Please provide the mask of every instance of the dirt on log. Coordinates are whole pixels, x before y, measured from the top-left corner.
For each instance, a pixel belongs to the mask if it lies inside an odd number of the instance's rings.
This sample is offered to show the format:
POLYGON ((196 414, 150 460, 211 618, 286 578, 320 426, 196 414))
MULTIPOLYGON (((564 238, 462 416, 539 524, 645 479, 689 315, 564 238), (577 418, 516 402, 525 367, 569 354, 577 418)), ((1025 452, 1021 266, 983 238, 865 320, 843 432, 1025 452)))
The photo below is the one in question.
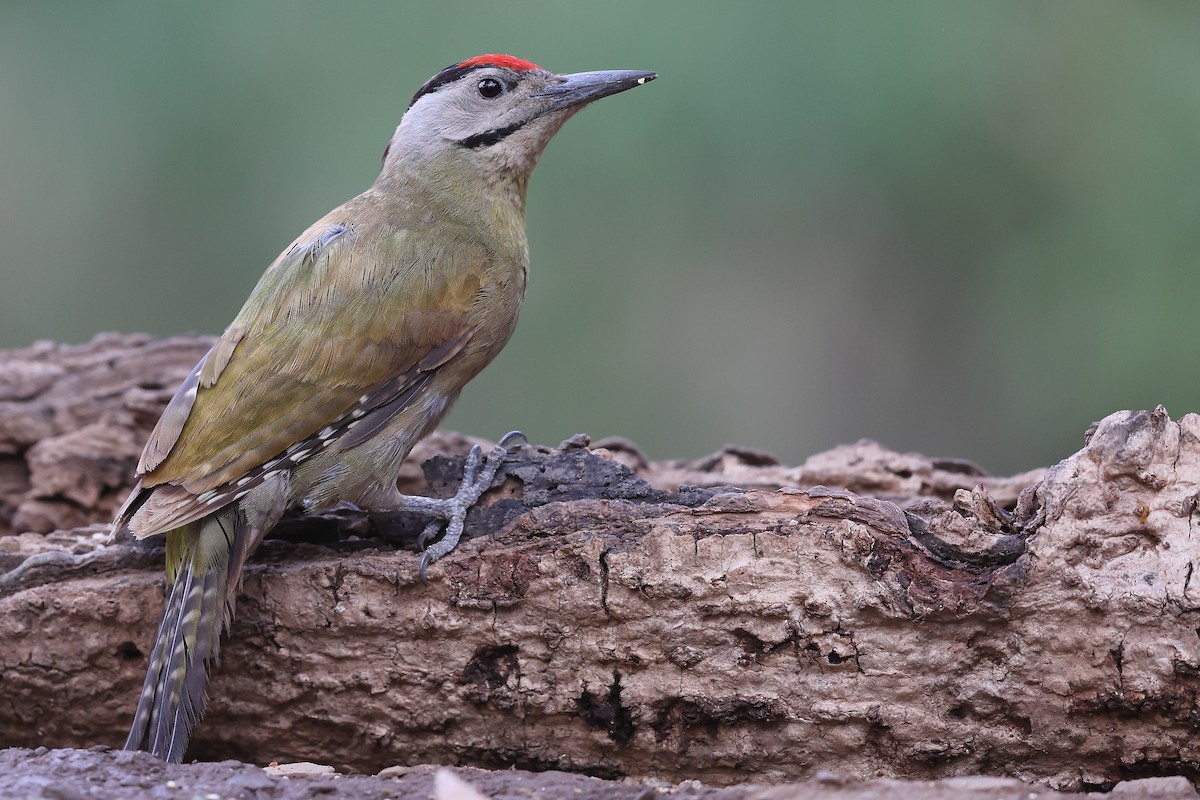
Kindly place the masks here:
MULTIPOLYGON (((827 769, 852 776, 929 779, 978 773, 1003 774, 1068 790, 1108 788, 1126 778, 1200 774, 1200 587, 1192 586, 1197 547, 1192 528, 1200 486, 1200 416, 1173 421, 1161 410, 1112 414, 1089 431, 1084 449, 1049 470, 995 479, 966 462, 895 453, 868 441, 837 449, 789 469, 762 453, 733 448, 693 463, 651 463, 628 442, 574 437, 557 447, 519 447, 466 525, 472 538, 431 569, 428 587, 416 580, 418 516, 347 511, 334 518, 287 520, 252 562, 190 757, 315 761, 360 771, 427 762, 726 784, 801 780, 827 769)), ((123 741, 163 604, 162 551, 153 543, 104 543, 107 519, 127 488, 140 448, 158 413, 210 340, 104 336, 79 347, 43 344, 0 357, 0 746, 82 747, 123 741)), ((472 439, 435 433, 411 457, 400 487, 409 492, 449 494, 472 439)))

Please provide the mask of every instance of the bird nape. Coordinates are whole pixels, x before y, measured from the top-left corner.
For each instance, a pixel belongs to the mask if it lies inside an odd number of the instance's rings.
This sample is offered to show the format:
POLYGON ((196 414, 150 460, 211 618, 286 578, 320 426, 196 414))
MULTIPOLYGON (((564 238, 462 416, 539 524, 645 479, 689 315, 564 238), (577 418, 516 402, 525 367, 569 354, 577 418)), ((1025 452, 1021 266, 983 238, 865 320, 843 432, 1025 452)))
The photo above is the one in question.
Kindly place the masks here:
POLYGON ((423 555, 419 573, 454 549, 469 509, 490 486, 512 438, 506 437, 486 456, 473 449, 458 494, 447 499, 404 496, 396 488, 401 463, 414 444, 434 428, 467 382, 494 358, 513 333, 525 287, 528 253, 523 214, 528 179, 543 149, 565 121, 586 104, 655 79, 653 71, 605 71, 560 75, 513 56, 488 54, 450 65, 419 88, 384 152, 381 172, 371 187, 310 226, 268 267, 240 312, 179 388, 154 429, 138 464, 136 485, 112 526, 141 538, 165 534, 169 591, 126 749, 145 749, 168 761, 181 762, 207 701, 207 676, 231 620, 246 561, 289 507, 320 515, 343 501, 374 509, 406 508, 434 517, 421 542, 445 533, 423 555))

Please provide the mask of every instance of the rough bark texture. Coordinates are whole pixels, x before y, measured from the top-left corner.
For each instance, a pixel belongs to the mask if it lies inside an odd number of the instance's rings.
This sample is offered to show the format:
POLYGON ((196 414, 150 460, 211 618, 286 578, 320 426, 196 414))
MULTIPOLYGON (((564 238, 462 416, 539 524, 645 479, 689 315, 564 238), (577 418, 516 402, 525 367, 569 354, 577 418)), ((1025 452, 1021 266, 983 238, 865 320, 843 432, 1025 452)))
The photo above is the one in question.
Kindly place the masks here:
MULTIPOLYGON (((930 778, 992 772, 1072 790, 1110 787, 1124 778, 1196 773, 1200 639, 1192 523, 1200 487, 1200 416, 1172 421, 1160 410, 1114 413, 1090 432, 1085 448, 1050 470, 997 480, 966 463, 891 452, 869 441, 837 449, 789 470, 766 455, 733 448, 691 464, 647 462, 629 442, 573 439, 558 448, 522 447, 505 463, 504 481, 467 522, 473 538, 432 569, 428 588, 416 581, 418 518, 346 512, 338 519, 287 522, 252 565, 191 756, 265 761, 305 759, 371 772, 391 764, 433 762, 724 783, 798 781, 825 769, 859 777, 930 778)), ((147 429, 207 341, 107 336, 80 347, 42 345, 0 356, 0 525, 13 535, 0 537, 0 746, 83 746, 122 741, 162 607, 161 551, 131 543, 101 544, 102 523, 124 491, 147 429)), ((440 434, 413 456, 402 489, 421 491, 449 492, 469 440, 440 434)))

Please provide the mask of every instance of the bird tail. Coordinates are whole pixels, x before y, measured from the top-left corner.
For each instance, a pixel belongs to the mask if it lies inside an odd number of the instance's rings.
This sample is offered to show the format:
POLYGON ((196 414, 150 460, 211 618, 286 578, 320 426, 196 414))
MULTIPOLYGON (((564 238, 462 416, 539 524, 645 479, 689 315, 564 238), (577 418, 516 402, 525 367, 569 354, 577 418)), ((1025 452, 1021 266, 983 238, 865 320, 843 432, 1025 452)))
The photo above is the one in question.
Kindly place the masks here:
POLYGON ((181 763, 195 725, 204 713, 207 700, 207 674, 217 658, 222 633, 229 625, 251 539, 245 517, 234 504, 212 515, 167 533, 167 576, 171 586, 131 730, 124 746, 128 750, 147 750, 168 762, 181 763))

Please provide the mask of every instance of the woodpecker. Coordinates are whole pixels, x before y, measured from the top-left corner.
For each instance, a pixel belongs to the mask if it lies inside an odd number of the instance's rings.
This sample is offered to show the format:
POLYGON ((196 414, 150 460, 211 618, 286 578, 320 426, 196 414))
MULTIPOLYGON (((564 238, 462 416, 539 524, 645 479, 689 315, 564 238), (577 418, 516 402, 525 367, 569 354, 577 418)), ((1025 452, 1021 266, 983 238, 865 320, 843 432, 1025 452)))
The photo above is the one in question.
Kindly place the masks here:
POLYGON ((446 531, 423 555, 419 574, 455 546, 468 510, 490 485, 512 436, 504 438, 485 458, 477 447, 469 455, 459 493, 448 499, 403 496, 397 490, 398 469, 414 444, 434 428, 468 382, 499 353, 514 330, 526 283, 528 251, 524 217, 527 182, 546 144, 568 119, 591 101, 644 84, 658 76, 650 71, 602 71, 560 75, 510 55, 487 54, 446 67, 418 88, 385 151, 374 185, 309 226, 266 270, 240 312, 180 386, 149 438, 137 467, 137 483, 113 522, 113 534, 127 530, 140 539, 165 533, 168 597, 125 749, 146 749, 168 762, 181 762, 207 701, 207 675, 232 616, 246 561, 289 508, 320 514, 345 501, 375 509, 405 508, 433 516, 422 542, 446 531))

